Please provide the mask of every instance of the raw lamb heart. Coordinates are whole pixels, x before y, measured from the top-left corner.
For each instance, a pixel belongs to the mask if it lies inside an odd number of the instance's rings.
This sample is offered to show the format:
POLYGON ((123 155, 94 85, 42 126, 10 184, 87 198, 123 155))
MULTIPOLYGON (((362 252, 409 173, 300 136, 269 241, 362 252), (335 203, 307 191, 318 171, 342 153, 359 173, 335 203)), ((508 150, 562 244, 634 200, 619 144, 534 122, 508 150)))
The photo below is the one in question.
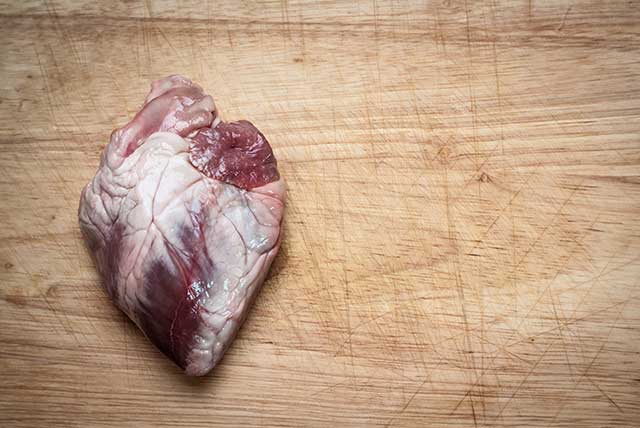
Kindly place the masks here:
POLYGON ((280 245, 285 189, 272 149, 263 134, 247 121, 225 123, 218 117, 213 99, 198 86, 182 76, 174 75, 155 82, 143 106, 130 123, 112 133, 95 176, 82 192, 79 209, 79 222, 86 242, 104 279, 105 288, 116 305, 128 315, 157 347, 190 375, 204 375, 218 363, 235 336, 264 280, 280 245))

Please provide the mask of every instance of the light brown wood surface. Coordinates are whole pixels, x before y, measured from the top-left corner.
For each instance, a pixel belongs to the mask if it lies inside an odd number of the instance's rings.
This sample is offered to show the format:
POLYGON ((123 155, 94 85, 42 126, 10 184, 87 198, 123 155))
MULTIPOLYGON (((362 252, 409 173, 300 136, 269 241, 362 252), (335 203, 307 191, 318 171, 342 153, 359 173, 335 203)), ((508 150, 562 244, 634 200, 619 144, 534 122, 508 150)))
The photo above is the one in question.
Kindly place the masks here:
POLYGON ((520 426, 631 427, 640 425, 640 4, 636 1, 347 1, 343 2, 129 1, 4 1, 0 10, 0 427, 316 426, 520 426), (108 300, 79 234, 76 213, 81 188, 93 175, 112 129, 126 123, 143 101, 150 81, 171 73, 186 74, 212 93, 225 119, 251 119, 270 139, 288 186, 284 245, 248 320, 220 366, 205 379, 188 378, 162 356, 108 300))

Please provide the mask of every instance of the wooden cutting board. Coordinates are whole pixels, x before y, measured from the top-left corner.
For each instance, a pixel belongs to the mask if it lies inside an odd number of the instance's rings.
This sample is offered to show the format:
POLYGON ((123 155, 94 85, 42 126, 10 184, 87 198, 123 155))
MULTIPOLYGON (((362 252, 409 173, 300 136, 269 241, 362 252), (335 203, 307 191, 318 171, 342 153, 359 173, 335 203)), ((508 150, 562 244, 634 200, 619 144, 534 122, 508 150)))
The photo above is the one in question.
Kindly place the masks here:
POLYGON ((640 425, 640 4, 636 1, 303 1, 149 1, 2 1, 0 20, 0 423, 1 427, 318 426, 531 426, 628 427, 640 425), (250 118, 270 139, 289 189, 284 246, 246 324, 221 365, 206 378, 186 378, 109 302, 80 236, 75 215, 81 188, 93 175, 112 129, 125 123, 142 103, 151 81, 171 73, 186 74, 212 93, 225 119, 250 118))

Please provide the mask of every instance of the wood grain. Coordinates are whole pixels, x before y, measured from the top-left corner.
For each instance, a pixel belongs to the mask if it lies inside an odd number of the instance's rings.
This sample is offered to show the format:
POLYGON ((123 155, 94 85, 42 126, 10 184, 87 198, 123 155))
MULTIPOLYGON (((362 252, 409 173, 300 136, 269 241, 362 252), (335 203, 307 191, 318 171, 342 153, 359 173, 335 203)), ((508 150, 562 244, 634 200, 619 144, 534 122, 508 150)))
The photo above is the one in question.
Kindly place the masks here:
POLYGON ((628 427, 640 424, 640 5, 635 1, 348 1, 116 1, 0 1, 0 425, 4 427, 241 426, 525 426, 628 427), (156 351, 133 325, 110 304, 80 238, 76 217, 80 189, 93 175, 110 132, 133 116, 153 79, 175 72, 186 74, 211 92, 226 119, 249 118, 267 135, 275 150, 289 193, 283 249, 246 325, 221 365, 207 378, 188 379, 156 351))

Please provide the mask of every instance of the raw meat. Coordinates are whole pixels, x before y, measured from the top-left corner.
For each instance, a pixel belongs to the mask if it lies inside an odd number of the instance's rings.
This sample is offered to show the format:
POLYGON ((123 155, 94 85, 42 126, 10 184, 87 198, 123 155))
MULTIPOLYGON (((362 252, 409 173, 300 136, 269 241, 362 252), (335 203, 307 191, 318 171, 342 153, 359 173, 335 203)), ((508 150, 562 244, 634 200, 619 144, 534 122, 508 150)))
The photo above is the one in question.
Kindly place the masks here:
POLYGON ((218 116, 213 99, 198 86, 182 76, 174 75, 155 82, 143 106, 130 123, 112 133, 95 176, 82 192, 79 209, 79 222, 86 242, 104 279, 104 285, 113 302, 130 317, 157 347, 190 375, 204 375, 218 363, 236 334, 265 278, 280 245, 285 189, 271 147, 263 135, 248 121, 225 123, 218 116))

